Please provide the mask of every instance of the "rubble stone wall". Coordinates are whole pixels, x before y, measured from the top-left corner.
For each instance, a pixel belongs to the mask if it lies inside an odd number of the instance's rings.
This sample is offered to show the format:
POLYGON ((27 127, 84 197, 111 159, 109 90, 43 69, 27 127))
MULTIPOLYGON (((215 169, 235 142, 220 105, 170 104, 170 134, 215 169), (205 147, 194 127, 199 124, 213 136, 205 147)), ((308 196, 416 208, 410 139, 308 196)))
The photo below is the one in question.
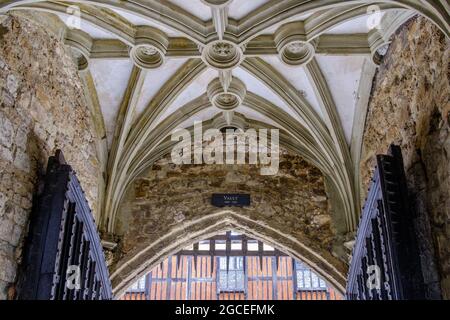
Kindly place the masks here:
POLYGON ((393 38, 389 49, 375 79, 366 122, 360 166, 360 171, 363 184, 362 189, 366 194, 375 164, 375 155, 386 153, 391 142, 400 145, 402 149, 412 205, 417 215, 415 223, 419 237, 425 280, 428 285, 428 297, 439 297, 439 286, 445 299, 450 299, 450 132, 449 128, 450 92, 450 41, 430 22, 423 18, 415 18, 403 26, 393 38))
POLYGON ((93 127, 76 66, 63 44, 55 35, 31 21, 14 15, 0 16, 0 249, 0 299, 14 296, 14 286, 17 276, 17 268, 21 261, 24 238, 27 234, 29 218, 35 193, 40 179, 45 171, 47 159, 58 149, 62 150, 68 163, 72 165, 77 173, 92 209, 97 210, 98 179, 100 171, 95 148, 93 127))
MULTIPOLYGON (((120 253, 112 267, 112 273, 121 265, 127 264, 128 259, 180 226, 189 225, 192 221, 209 216, 220 210, 211 204, 212 193, 239 194, 250 194, 252 204, 248 207, 230 209, 241 216, 279 231, 284 235, 294 238, 325 259, 345 276, 347 266, 332 252, 336 234, 329 202, 324 183, 324 178, 321 172, 298 156, 283 152, 280 158, 280 168, 277 175, 269 176, 262 176, 258 165, 173 165, 169 156, 155 163, 148 171, 135 181, 121 208, 116 234, 122 236, 119 248, 120 253)), ((272 238, 272 242, 281 243, 282 239, 272 238)), ((209 222, 205 222, 204 228, 208 227, 209 222)))

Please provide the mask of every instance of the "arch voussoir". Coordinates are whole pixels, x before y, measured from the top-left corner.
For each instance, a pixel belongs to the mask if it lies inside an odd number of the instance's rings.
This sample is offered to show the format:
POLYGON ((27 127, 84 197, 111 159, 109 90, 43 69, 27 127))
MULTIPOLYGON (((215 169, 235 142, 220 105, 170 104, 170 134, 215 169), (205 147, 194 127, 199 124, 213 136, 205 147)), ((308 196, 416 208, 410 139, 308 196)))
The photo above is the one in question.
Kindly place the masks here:
POLYGON ((253 220, 232 210, 221 210, 195 220, 184 223, 176 227, 159 239, 151 243, 145 243, 122 259, 111 275, 114 295, 118 297, 139 277, 143 276, 169 256, 198 241, 232 229, 276 247, 285 253, 308 264, 311 268, 342 293, 345 291, 345 277, 343 269, 339 269, 323 257, 297 239, 278 230, 260 221, 253 220))

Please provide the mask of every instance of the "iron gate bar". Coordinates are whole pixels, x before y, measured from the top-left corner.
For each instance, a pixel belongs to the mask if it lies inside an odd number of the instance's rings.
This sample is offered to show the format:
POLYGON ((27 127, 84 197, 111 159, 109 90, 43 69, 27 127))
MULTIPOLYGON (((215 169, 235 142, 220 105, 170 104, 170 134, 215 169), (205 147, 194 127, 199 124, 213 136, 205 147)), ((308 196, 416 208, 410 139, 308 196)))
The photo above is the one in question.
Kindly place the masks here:
POLYGON ((67 164, 61 151, 57 150, 56 155, 49 158, 42 192, 37 195, 37 200, 32 211, 31 225, 25 249, 24 262, 18 285, 19 289, 18 299, 37 300, 112 299, 112 289, 102 247, 95 223, 87 201, 76 175, 71 166, 67 164), (69 288, 67 284, 68 266, 78 267, 80 276, 79 283, 80 287, 69 288))
POLYGON ((348 277, 347 292, 347 298, 363 300, 368 299, 385 300, 420 299, 424 298, 424 285, 416 237, 414 233, 413 215, 408 203, 408 193, 401 152, 399 147, 392 145, 388 155, 377 155, 377 167, 375 171, 360 221, 354 248, 348 277), (369 279, 368 267, 374 265, 378 266, 381 274, 381 288, 369 289, 366 284, 369 279))

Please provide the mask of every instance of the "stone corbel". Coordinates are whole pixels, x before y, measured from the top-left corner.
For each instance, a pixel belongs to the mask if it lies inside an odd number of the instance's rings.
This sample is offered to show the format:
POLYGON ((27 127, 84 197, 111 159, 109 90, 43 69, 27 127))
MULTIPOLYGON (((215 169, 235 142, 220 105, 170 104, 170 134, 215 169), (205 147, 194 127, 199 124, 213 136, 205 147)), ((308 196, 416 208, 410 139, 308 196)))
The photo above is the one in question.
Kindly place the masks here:
POLYGON ((234 116, 234 110, 241 105, 245 98, 247 90, 243 82, 237 78, 233 77, 231 71, 227 70, 228 71, 219 71, 220 76, 211 82, 208 86, 207 90, 208 96, 211 102, 216 108, 221 109, 225 121, 228 126, 233 122, 234 116))
POLYGON ((304 24, 301 20, 296 22, 288 23, 280 27, 275 33, 274 40, 281 60, 288 65, 305 65, 313 59, 316 49, 316 41, 309 41, 305 29, 304 24))
POLYGON ((130 56, 135 64, 137 66, 142 69, 154 69, 160 67, 164 62, 169 44, 169 39, 165 33, 155 28, 147 26, 139 26, 136 31, 134 45, 130 52, 130 56))
POLYGON ((226 71, 231 70, 237 67, 243 62, 244 56, 241 48, 235 44, 229 41, 223 40, 224 41, 219 40, 217 41, 213 41, 209 43, 204 47, 200 49, 202 53, 202 60, 210 67, 217 70, 222 71, 226 71))
POLYGON ((111 251, 112 251, 116 248, 118 244, 117 243, 112 241, 102 240, 101 242, 104 249, 111 251))
POLYGON ((378 66, 381 62, 384 55, 385 55, 390 43, 390 38, 392 35, 399 27, 416 14, 414 11, 406 10, 398 10, 400 11, 387 12, 383 17, 378 28, 372 29, 368 34, 368 41, 371 52, 372 57, 372 61, 378 66))
POLYGON ((114 235, 115 234, 109 233, 102 233, 101 236, 101 242, 103 249, 107 265, 110 266, 114 263, 115 256, 118 250, 117 251, 118 248, 119 238, 114 235))
POLYGON ((84 71, 88 70, 90 57, 94 42, 90 35, 80 30, 75 30, 67 29, 64 38, 64 42, 67 46, 71 47, 73 55, 77 62, 79 71, 84 71))
POLYGON ((226 111, 231 111, 235 109, 241 105, 245 98, 247 91, 245 84, 242 81, 235 77, 232 77, 228 90, 225 92, 222 86, 221 82, 219 78, 214 79, 208 86, 207 91, 208 96, 212 104, 219 109, 226 111))

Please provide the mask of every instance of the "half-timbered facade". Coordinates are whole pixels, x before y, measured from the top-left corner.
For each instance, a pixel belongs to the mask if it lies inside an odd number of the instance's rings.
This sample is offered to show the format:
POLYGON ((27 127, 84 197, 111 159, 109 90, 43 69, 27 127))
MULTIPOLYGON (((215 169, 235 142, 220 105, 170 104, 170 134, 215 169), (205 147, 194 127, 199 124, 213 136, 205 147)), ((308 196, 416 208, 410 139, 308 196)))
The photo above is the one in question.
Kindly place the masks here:
POLYGON ((230 232, 201 242, 184 250, 175 256, 170 256, 146 275, 131 286, 120 299, 124 300, 340 300, 344 297, 303 262, 292 258, 257 240, 249 239, 243 236, 230 232), (210 250, 210 246, 214 246, 214 250, 210 250))

